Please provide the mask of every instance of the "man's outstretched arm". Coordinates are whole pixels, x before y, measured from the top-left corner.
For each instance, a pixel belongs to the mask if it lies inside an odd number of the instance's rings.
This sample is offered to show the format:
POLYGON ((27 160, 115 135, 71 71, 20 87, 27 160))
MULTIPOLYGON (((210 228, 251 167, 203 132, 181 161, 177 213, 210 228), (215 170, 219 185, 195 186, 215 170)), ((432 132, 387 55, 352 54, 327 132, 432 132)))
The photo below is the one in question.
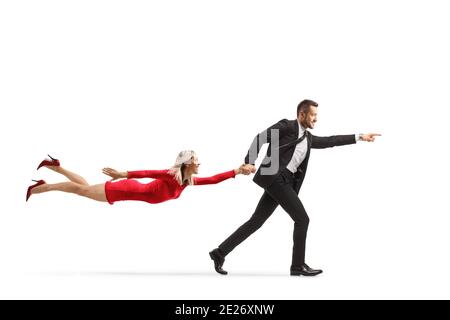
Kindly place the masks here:
POLYGON ((376 137, 382 135, 377 133, 366 133, 368 134, 348 135, 340 135, 325 137, 312 136, 312 146, 310 147, 317 149, 334 147, 335 146, 340 146, 344 145, 353 144, 357 142, 357 141, 361 141, 374 142, 376 137))

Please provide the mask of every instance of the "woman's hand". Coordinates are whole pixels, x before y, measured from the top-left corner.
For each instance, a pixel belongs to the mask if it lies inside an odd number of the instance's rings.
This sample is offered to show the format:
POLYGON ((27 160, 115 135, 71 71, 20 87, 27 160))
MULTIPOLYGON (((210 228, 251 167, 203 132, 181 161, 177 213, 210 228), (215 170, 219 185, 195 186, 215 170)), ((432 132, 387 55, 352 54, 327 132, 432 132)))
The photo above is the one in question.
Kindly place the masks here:
POLYGON ((111 181, 118 179, 125 178, 129 177, 127 172, 120 172, 114 169, 110 168, 103 168, 102 171, 104 174, 109 176, 112 177, 111 181))

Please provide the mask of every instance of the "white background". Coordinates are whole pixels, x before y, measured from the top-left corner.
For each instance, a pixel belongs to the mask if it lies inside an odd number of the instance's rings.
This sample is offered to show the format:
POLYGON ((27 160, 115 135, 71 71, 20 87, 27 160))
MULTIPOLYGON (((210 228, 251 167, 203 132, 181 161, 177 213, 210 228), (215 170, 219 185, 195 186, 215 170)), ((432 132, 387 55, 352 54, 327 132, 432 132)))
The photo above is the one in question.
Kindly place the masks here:
POLYGON ((210 1, 2 1, 0 5, 0 101, 1 123, 0 298, 87 299, 383 299, 450 298, 449 225, 447 131, 449 103, 448 88, 450 70, 448 34, 450 27, 445 1, 210 1), (81 174, 92 184, 106 181, 100 170, 106 165, 121 170, 169 168, 180 149, 196 149, 202 163, 200 173, 204 177, 239 166, 255 134, 283 118, 295 119, 298 101, 307 98, 319 101, 319 121, 313 132, 316 136, 378 131, 384 135, 375 142, 312 152, 308 173, 300 196, 311 218, 307 246, 307 263, 325 272, 315 278, 289 277, 293 224, 287 214, 279 208, 261 229, 229 255, 224 267, 231 273, 226 278, 215 274, 208 253, 250 217, 263 191, 247 177, 241 176, 218 185, 186 189, 179 200, 154 205, 138 202, 107 204, 57 192, 34 196, 25 204, 25 193, 31 178, 43 178, 52 183, 65 180, 48 169, 34 170, 47 153, 59 158, 65 167, 81 174))

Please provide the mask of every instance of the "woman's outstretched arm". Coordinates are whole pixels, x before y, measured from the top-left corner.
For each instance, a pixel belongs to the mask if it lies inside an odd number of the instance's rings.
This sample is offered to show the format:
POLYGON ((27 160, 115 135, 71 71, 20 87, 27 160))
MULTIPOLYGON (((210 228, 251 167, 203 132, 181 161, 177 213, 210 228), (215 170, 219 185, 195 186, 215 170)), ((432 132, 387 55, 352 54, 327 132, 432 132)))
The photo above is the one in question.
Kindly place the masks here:
POLYGON ((199 185, 216 184, 231 178, 233 178, 237 175, 242 174, 246 175, 250 174, 250 173, 249 169, 248 171, 245 165, 241 165, 239 168, 222 173, 209 177, 194 177, 194 185, 199 185))
POLYGON ((135 178, 136 179, 143 178, 162 179, 173 178, 173 176, 168 173, 168 170, 151 170, 129 171, 123 171, 121 172, 111 168, 104 168, 103 173, 113 178, 112 180, 114 180, 124 178, 131 179, 135 178))

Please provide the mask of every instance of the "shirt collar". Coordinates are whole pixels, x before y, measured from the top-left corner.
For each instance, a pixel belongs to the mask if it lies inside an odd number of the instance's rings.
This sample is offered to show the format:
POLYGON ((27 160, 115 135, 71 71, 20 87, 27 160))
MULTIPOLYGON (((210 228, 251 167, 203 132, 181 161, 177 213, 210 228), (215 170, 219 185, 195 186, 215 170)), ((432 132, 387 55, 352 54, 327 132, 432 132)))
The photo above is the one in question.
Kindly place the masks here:
POLYGON ((303 135, 306 129, 304 128, 298 120, 299 119, 297 119, 299 130, 299 136, 303 135))

